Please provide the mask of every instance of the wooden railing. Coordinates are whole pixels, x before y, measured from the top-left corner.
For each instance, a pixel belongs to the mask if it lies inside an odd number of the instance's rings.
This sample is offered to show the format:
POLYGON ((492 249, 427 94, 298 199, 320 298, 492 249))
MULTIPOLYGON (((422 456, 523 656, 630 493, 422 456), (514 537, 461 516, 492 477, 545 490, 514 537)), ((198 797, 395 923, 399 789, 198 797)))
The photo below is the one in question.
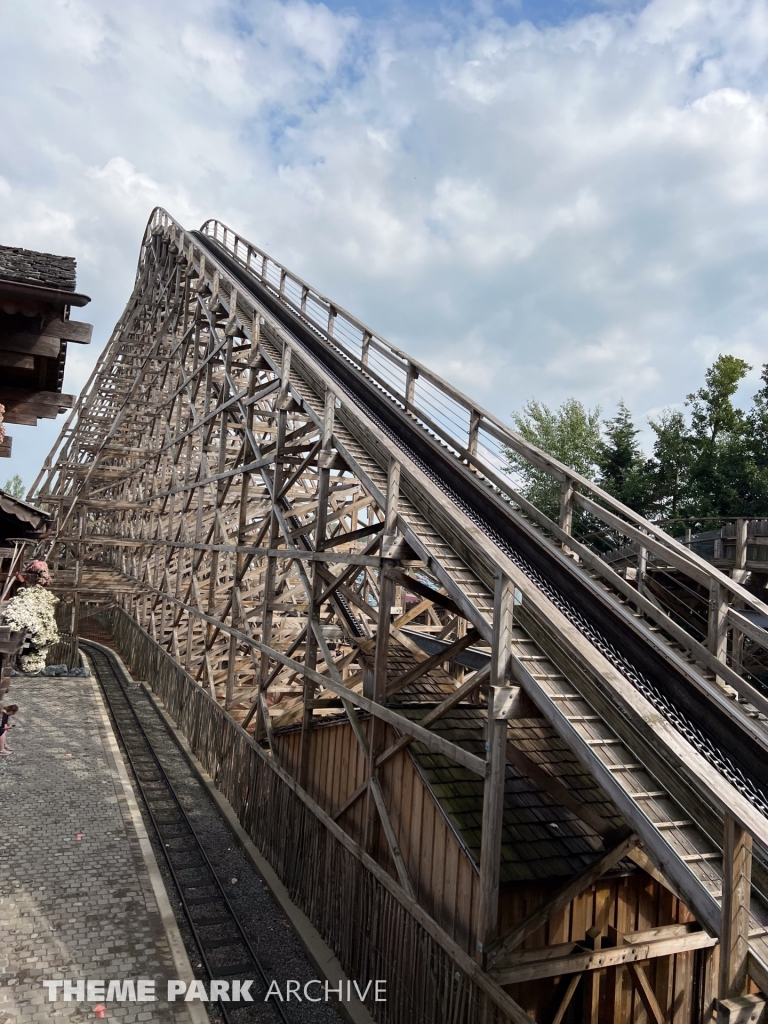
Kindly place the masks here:
POLYGON ((308 796, 196 681, 191 678, 124 610, 113 606, 96 611, 95 616, 110 633, 134 677, 146 680, 189 741, 191 749, 233 807, 244 829, 284 883, 293 902, 305 913, 336 954, 349 978, 387 980, 387 1002, 366 1004, 381 1024, 534 1024, 421 907, 308 796))
MULTIPOLYGON (((745 638, 768 650, 768 632, 742 613, 746 610, 768 617, 768 606, 743 587, 743 571, 729 577, 658 526, 643 518, 578 472, 539 449, 427 367, 393 345, 257 247, 217 220, 208 220, 201 229, 256 278, 285 306, 304 320, 422 425, 436 439, 449 447, 456 459, 486 480, 498 495, 518 508, 556 546, 569 554, 568 563, 574 570, 598 575, 615 597, 632 602, 644 618, 661 627, 668 638, 686 649, 704 670, 714 673, 763 714, 768 714, 768 698, 743 669, 741 653, 745 638), (700 633, 681 624, 657 583, 654 594, 644 585, 645 577, 655 570, 677 574, 693 592, 701 593, 703 627, 700 633), (525 498, 525 481, 510 468, 516 458, 551 479, 561 495, 557 522, 525 498), (619 569, 605 554, 623 548, 634 552, 629 572, 619 569), (579 536, 576 521, 589 524, 579 536)), ((156 210, 149 230, 181 230, 165 211, 156 210)))

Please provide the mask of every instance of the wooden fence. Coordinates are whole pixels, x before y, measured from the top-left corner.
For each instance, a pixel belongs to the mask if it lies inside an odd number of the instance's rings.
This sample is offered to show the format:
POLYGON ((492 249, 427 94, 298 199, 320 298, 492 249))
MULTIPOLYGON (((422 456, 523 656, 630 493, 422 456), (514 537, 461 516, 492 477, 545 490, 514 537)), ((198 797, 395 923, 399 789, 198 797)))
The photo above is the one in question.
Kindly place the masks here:
POLYGON ((193 752, 232 805, 244 829, 284 883, 293 902, 300 907, 338 957, 348 977, 366 982, 370 979, 386 979, 387 1002, 366 1002, 370 1011, 383 1024, 533 1024, 527 1016, 373 860, 284 772, 196 681, 191 678, 122 608, 99 609, 95 617, 114 637, 115 645, 136 678, 146 680, 187 738, 193 752))

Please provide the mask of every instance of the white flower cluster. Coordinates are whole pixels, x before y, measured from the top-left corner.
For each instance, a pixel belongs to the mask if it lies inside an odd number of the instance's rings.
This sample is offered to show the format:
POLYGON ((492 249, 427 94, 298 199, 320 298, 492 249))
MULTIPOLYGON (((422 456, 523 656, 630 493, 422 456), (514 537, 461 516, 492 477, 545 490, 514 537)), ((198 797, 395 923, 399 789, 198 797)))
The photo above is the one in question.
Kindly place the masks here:
POLYGON ((58 600, 51 592, 39 586, 21 588, 16 595, 7 604, 4 617, 5 624, 18 631, 25 631, 32 647, 35 651, 59 641, 60 637, 54 615, 54 608, 58 600))
POLYGON ((21 669, 24 674, 34 674, 42 670, 46 664, 47 651, 34 651, 34 652, 23 654, 20 659, 20 665, 21 669))

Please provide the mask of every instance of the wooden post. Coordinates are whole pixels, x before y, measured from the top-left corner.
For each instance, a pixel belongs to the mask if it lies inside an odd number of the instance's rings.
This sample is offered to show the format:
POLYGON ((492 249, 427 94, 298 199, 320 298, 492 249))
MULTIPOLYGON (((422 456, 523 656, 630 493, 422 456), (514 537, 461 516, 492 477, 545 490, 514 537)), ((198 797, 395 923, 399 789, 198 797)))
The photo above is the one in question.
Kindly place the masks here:
POLYGON ((471 410, 468 438, 468 444, 467 449, 470 456, 474 458, 477 453, 479 430, 481 419, 481 414, 475 409, 471 410))
POLYGON ((405 395, 406 401, 409 405, 413 405, 415 394, 415 383, 419 376, 418 371, 410 361, 408 366, 405 390, 405 395))
MULTIPOLYGON (((716 579, 711 579, 710 587, 708 633, 708 645, 711 652, 720 661, 725 662, 727 650, 728 610, 727 591, 720 585, 716 579)), ((722 685, 723 680, 719 679, 722 685)))
MULTIPOLYGON (((598 1024, 600 981, 600 971, 587 971, 583 980, 582 993, 582 1024, 598 1024)), ((583 945, 588 949, 597 950, 601 949, 601 930, 597 927, 592 927, 587 930, 583 945)))
POLYGON ((747 963, 749 948, 749 914, 751 889, 752 836, 727 814, 724 822, 722 916, 720 936, 720 960, 718 994, 719 1000, 742 997, 745 993, 747 984, 747 963))
POLYGON ((743 518, 736 519, 736 535, 734 568, 732 572, 732 578, 738 582, 743 582, 747 556, 748 520, 743 518))
MULTIPOLYGON (((734 567, 731 574, 735 582, 742 583, 747 575, 746 566, 748 530, 748 520, 740 517, 736 522, 736 537, 734 567)), ((732 632, 731 655, 731 667, 740 674, 742 673, 744 634, 739 630, 733 627, 732 632)))
POLYGON ((644 592, 645 577, 647 572, 647 562, 648 552, 646 547, 639 545, 637 547, 637 556, 638 556, 636 581, 638 594, 644 592))
MULTIPOLYGON (((394 560, 382 558, 379 581, 379 597, 378 620, 372 682, 372 700, 383 705, 386 701, 387 673, 391 626, 391 613, 397 585, 391 573, 398 563, 394 560)), ((388 477, 383 549, 392 541, 398 515, 401 466, 396 460, 390 459, 388 477)), ((383 723, 374 716, 370 718, 368 778, 375 778, 377 770, 374 763, 382 751, 385 733, 383 723)), ((372 851, 375 842, 378 817, 375 802, 369 785, 367 795, 365 846, 368 851, 372 851)))
MULTIPOLYGON (((328 389, 325 399, 321 450, 318 455, 319 479, 317 494, 317 506, 314 541, 316 550, 321 550, 326 531, 330 477, 330 470, 327 465, 331 451, 335 411, 335 394, 328 389)), ((312 567, 311 601, 308 610, 305 655, 305 665, 312 670, 316 669, 318 645, 315 629, 319 624, 320 607, 318 602, 323 590, 323 579, 320 574, 318 564, 314 563, 312 567)), ((303 705, 299 761, 299 785, 306 786, 309 768, 310 746, 310 731, 312 727, 313 703, 316 685, 305 677, 303 692, 303 705)))
MULTIPOLYGON (((273 506, 269 514, 268 548, 274 550, 278 541, 280 526, 274 503, 282 485, 282 464, 280 459, 285 437, 287 417, 284 408, 278 412, 276 436, 276 456, 272 481, 273 506)), ((263 598, 261 639, 263 644, 267 645, 271 643, 273 619, 273 605, 275 593, 276 557, 269 555, 266 560, 263 598)), ((262 650, 260 659, 259 682, 260 692, 264 689, 270 673, 269 655, 262 650)), ((283 367, 286 374, 281 382, 281 397, 287 393, 287 371, 290 367, 290 348, 286 347, 283 356, 283 367)), ((254 735, 259 740, 262 722, 262 706, 260 701, 257 707, 257 718, 254 735)))
POLYGON ((229 710, 232 706, 234 702, 234 695, 236 676, 235 667, 236 669, 237 643, 236 638, 230 634, 225 696, 225 709, 229 710))
POLYGON ((514 613, 514 586, 508 578, 500 572, 496 575, 494 610, 493 642, 491 660, 491 684, 489 688, 486 735, 488 771, 484 786, 480 863, 480 893, 477 922, 477 949, 481 959, 487 946, 497 935, 501 841, 503 819, 507 725, 506 718, 497 718, 497 692, 505 684, 509 665, 514 613))
MULTIPOLYGON (((559 520, 559 524, 562 530, 568 535, 572 535, 573 515, 573 502, 572 500, 575 487, 574 483, 570 478, 566 478, 561 482, 559 520)), ((564 544, 563 549, 566 553, 570 553, 570 549, 564 544)))

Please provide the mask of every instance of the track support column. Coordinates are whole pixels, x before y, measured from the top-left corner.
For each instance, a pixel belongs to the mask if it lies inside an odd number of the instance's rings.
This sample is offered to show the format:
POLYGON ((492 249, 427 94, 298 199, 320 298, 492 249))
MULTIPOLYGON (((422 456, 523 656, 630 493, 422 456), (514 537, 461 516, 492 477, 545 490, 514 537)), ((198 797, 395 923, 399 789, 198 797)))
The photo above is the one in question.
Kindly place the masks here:
POLYGON ((487 773, 484 787, 480 865, 480 896, 477 921, 477 948, 481 961, 486 947, 496 936, 498 925, 498 910, 501 842, 503 818, 506 752, 507 718, 502 713, 498 698, 500 689, 505 686, 509 664, 514 612, 514 588, 512 583, 502 572, 496 576, 494 608, 494 625, 490 683, 487 706, 487 773))
POLYGON ((720 940, 720 960, 718 994, 720 1000, 736 998, 743 996, 747 985, 747 966, 749 947, 749 914, 751 889, 752 836, 727 814, 724 823, 722 917, 720 940))
MULTIPOLYGON (((328 466, 332 454, 332 441, 334 425, 336 395, 329 389, 325 396, 321 451, 317 454, 319 475, 317 494, 317 507, 314 537, 315 551, 321 550, 326 532, 330 483, 330 470, 328 466)), ((305 653, 305 663, 308 669, 316 670, 318 645, 315 630, 320 628, 320 607, 319 600, 324 588, 324 582, 316 562, 312 566, 311 600, 307 616, 307 631, 305 653)), ((306 786, 308 776, 310 755, 310 733, 313 722, 313 701, 317 685, 305 676, 303 687, 303 706, 300 745, 298 782, 302 786, 306 786)))
MULTIPOLYGON (((379 597, 378 622, 372 679, 372 698, 376 703, 385 704, 386 700, 387 674, 391 626, 391 614, 396 591, 396 583, 391 573, 398 561, 382 556, 379 580, 379 597)), ((383 555, 394 544, 399 502, 401 464, 392 458, 388 468, 387 499, 382 545, 383 555)), ((370 720, 368 778, 375 780, 377 772, 375 765, 378 755, 383 751, 385 731, 383 723, 373 715, 370 720)), ((365 848, 370 852, 373 848, 376 840, 377 823, 379 819, 371 785, 367 792, 365 848)))

